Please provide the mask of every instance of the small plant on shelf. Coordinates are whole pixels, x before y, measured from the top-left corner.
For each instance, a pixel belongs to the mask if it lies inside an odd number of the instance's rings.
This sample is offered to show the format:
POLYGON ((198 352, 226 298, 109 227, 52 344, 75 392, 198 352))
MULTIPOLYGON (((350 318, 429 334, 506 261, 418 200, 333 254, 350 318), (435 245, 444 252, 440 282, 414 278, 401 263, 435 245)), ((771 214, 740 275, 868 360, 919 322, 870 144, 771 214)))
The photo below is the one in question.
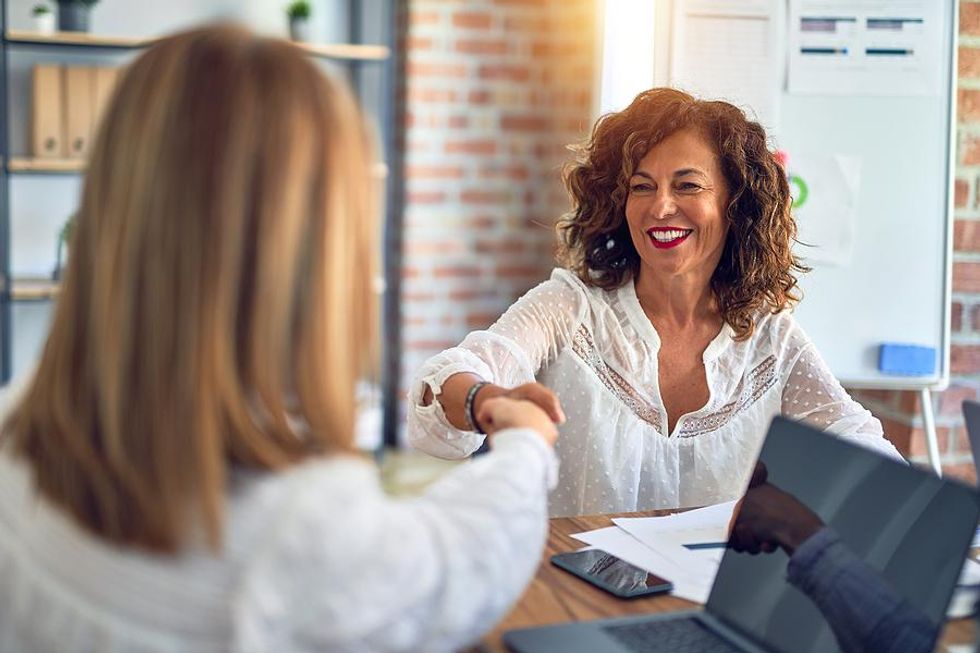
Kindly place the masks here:
POLYGON ((99 0, 57 0, 58 8, 58 28, 63 31, 72 31, 89 32, 90 9, 97 4, 99 0))
POLYGON ((36 4, 32 9, 31 13, 35 31, 44 34, 49 34, 55 32, 55 17, 50 7, 45 4, 36 4))
POLYGON ((289 26, 290 36, 292 40, 302 42, 309 41, 309 21, 312 11, 309 0, 296 0, 287 6, 286 12, 289 20, 289 26))
POLYGON ((59 233, 56 246, 56 261, 55 268, 52 273, 52 280, 58 282, 62 280, 63 269, 64 263, 68 253, 68 247, 74 226, 75 218, 74 213, 65 223, 59 233))

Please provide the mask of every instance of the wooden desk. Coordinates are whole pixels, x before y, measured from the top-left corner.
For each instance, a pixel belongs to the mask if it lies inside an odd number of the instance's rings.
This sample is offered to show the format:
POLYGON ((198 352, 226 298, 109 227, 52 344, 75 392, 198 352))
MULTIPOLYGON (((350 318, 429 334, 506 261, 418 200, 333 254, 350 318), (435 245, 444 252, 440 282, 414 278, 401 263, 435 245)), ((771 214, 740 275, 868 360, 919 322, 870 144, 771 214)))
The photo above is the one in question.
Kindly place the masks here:
MULTIPOLYGON (((612 525, 611 518, 620 516, 641 517, 662 515, 673 511, 648 511, 619 515, 599 515, 552 519, 543 558, 533 581, 512 610, 483 640, 475 650, 485 653, 503 653, 507 650, 502 641, 502 635, 507 630, 544 625, 628 615, 678 611, 699 608, 698 604, 668 595, 631 599, 619 599, 552 565, 549 560, 553 554, 581 549, 585 544, 571 537, 572 534, 612 525)), ((974 642, 974 622, 968 618, 947 622, 940 645, 969 644, 974 642)))

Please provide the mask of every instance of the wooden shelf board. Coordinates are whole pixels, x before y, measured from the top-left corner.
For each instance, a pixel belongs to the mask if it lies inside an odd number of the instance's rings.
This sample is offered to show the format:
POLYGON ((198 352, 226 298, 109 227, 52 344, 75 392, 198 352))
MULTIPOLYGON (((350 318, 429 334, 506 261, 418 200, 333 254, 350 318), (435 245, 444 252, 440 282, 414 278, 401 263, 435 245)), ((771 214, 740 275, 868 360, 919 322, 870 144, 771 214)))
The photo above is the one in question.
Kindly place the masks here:
POLYGON ((14 157, 9 160, 8 170, 12 172, 43 172, 66 173, 80 172, 84 171, 85 165, 85 160, 81 159, 66 159, 18 157, 14 157))
MULTIPOLYGON (((55 32, 50 34, 21 30, 7 30, 6 39, 9 43, 62 45, 77 46, 124 48, 140 48, 151 44, 155 39, 151 38, 98 35, 81 32, 55 32)), ((294 42, 300 48, 310 54, 322 57, 347 60, 378 61, 390 58, 390 50, 387 46, 364 44, 330 44, 294 42)))
POLYGON ((323 57, 337 59, 369 61, 380 61, 390 58, 390 50, 387 46, 360 44, 321 44, 298 42, 293 43, 309 54, 323 57))
POLYGON ((55 32, 50 34, 21 30, 7 30, 6 35, 6 40, 12 43, 45 44, 67 45, 97 47, 134 48, 144 47, 155 39, 117 36, 98 35, 82 32, 55 32))
POLYGON ((60 284, 47 278, 16 278, 11 280, 11 299, 20 301, 31 300, 42 300, 54 298, 60 293, 60 284))

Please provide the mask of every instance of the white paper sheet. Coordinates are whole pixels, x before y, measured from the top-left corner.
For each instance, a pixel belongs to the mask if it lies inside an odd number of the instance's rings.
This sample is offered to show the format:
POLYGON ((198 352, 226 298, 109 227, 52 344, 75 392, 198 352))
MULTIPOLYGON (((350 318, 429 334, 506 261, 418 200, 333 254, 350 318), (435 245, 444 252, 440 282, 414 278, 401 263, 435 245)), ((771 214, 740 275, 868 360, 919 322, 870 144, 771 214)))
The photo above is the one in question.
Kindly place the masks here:
POLYGON ((806 153, 790 152, 788 165, 791 193, 794 199, 792 212, 798 228, 796 253, 807 261, 843 266, 850 264, 853 253, 860 182, 861 162, 858 158, 841 155, 825 155, 806 153))
POLYGON ((667 579, 673 583, 673 595, 701 604, 707 601, 716 570, 705 567, 700 558, 681 547, 677 550, 656 550, 647 546, 620 528, 614 526, 571 536, 590 545, 603 550, 643 569, 667 579))
POLYGON ((788 91, 797 94, 870 95, 937 95, 941 88, 940 63, 941 59, 943 2, 934 0, 790 0, 787 45, 789 53, 788 91))
POLYGON ((724 99, 744 109, 768 129, 778 128, 781 90, 784 76, 783 37, 783 3, 776 0, 677 0, 671 41, 670 84, 706 99, 724 99))

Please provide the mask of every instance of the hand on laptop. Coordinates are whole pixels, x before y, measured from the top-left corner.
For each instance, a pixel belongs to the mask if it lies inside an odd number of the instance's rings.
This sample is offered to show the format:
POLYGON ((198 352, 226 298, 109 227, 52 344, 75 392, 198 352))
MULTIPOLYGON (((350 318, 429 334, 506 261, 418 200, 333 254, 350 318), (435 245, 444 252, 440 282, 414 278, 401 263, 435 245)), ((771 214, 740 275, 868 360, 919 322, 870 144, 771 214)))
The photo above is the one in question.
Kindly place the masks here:
POLYGON ((737 505, 731 522, 729 543, 735 551, 756 554, 760 552, 770 553, 780 546, 790 556, 797 547, 823 527, 823 523, 816 514, 790 494, 767 482, 767 469, 760 460, 754 470, 747 492, 737 505))
POLYGON ((533 401, 512 399, 501 396, 487 399, 480 407, 477 419, 491 437, 498 431, 508 428, 532 428, 552 447, 557 439, 558 432, 554 423, 549 415, 533 401))

